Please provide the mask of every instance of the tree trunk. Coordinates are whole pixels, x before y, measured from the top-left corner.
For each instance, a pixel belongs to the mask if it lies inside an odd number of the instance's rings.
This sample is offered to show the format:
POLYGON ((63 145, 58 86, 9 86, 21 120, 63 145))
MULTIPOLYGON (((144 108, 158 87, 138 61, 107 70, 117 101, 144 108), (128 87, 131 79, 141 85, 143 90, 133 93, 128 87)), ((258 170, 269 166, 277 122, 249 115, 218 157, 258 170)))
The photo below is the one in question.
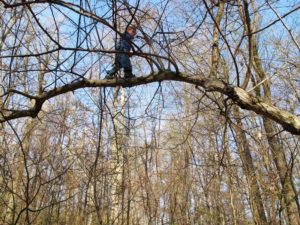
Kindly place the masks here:
POLYGON ((269 224, 266 217, 262 199, 257 179, 256 170, 254 166, 249 144, 247 140, 243 125, 241 120, 241 116, 238 107, 234 107, 234 115, 237 122, 237 126, 235 127, 235 131, 237 135, 237 142, 239 154, 241 158, 243 165, 244 172, 247 179, 250 198, 250 202, 255 223, 260 225, 269 224))
MULTIPOLYGON (((285 156, 283 146, 281 145, 276 137, 276 131, 274 122, 267 118, 263 116, 263 123, 267 138, 277 170, 280 180, 282 187, 282 196, 284 200, 287 218, 287 222, 292 225, 300 224, 299 211, 299 204, 297 198, 297 194, 293 184, 292 175, 291 171, 288 166, 285 156)), ((265 81, 262 84, 263 92, 265 101, 271 105, 272 105, 272 99, 271 94, 270 83, 263 68, 260 56, 259 56, 257 44, 253 34, 252 36, 253 29, 251 28, 256 26, 252 24, 248 7, 249 7, 247 0, 243 0, 244 5, 245 17, 245 26, 249 34, 249 40, 250 64, 254 66, 254 70, 256 73, 256 78, 258 82, 265 81)), ((257 88, 257 94, 260 95, 260 88, 257 88)))

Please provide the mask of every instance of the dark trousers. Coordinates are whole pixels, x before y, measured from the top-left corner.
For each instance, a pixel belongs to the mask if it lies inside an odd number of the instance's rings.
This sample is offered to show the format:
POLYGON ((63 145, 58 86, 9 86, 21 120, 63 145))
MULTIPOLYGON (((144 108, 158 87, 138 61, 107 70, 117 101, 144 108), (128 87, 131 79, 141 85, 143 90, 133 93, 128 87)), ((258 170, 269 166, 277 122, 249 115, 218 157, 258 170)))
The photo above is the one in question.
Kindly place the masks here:
POLYGON ((116 53, 115 66, 118 69, 123 68, 125 72, 126 71, 132 71, 132 65, 130 59, 130 57, 126 54, 118 53, 117 55, 116 53))

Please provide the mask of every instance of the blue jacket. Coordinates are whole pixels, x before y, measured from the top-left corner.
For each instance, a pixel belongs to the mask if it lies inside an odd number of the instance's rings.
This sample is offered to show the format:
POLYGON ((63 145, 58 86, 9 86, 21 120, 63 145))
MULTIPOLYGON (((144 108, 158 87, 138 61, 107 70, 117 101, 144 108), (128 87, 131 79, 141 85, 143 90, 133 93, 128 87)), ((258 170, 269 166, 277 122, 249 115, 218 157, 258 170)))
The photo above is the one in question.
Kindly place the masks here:
POLYGON ((135 38, 133 37, 126 32, 122 34, 121 33, 121 38, 116 47, 116 50, 121 51, 128 52, 132 49, 131 48, 130 42, 135 38))

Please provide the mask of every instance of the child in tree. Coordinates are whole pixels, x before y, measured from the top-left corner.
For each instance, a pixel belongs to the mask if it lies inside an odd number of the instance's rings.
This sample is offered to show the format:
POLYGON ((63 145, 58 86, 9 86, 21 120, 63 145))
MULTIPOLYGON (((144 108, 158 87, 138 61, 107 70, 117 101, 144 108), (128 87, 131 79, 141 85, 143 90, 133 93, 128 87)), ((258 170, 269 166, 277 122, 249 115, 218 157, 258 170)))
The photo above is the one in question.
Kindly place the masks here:
POLYGON ((117 53, 113 67, 111 70, 107 71, 106 79, 112 79, 114 78, 116 73, 122 68, 124 69, 124 74, 125 78, 132 78, 136 76, 132 73, 132 65, 130 59, 130 55, 131 55, 130 51, 132 47, 131 48, 131 44, 130 44, 136 35, 136 28, 132 26, 128 26, 128 27, 125 32, 121 35, 121 39, 120 40, 116 46, 116 51, 119 51, 123 53, 117 53))

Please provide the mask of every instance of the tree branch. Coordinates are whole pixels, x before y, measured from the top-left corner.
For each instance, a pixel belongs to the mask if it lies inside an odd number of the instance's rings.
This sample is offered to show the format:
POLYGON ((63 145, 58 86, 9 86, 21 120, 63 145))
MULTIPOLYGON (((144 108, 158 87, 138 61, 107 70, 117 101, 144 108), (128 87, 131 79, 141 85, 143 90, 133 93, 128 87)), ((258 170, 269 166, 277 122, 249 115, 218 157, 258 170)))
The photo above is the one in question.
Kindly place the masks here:
POLYGON ((0 123, 10 120, 23 117, 36 117, 40 111, 44 102, 47 100, 68 92, 87 87, 115 87, 119 86, 126 87, 138 86, 155 82, 168 81, 176 81, 188 83, 200 86, 207 92, 218 92, 224 94, 236 104, 242 108, 252 111, 262 116, 269 118, 282 125, 283 128, 293 134, 300 134, 300 118, 286 111, 280 109, 266 102, 259 98, 252 95, 243 89, 238 87, 233 87, 217 79, 213 79, 205 78, 203 74, 191 77, 183 74, 179 74, 169 71, 161 71, 161 72, 144 77, 140 77, 129 79, 98 80, 94 79, 89 80, 85 79, 59 87, 43 93, 41 96, 34 97, 35 103, 33 107, 27 110, 14 110, 16 111, 1 109, 0 123))

